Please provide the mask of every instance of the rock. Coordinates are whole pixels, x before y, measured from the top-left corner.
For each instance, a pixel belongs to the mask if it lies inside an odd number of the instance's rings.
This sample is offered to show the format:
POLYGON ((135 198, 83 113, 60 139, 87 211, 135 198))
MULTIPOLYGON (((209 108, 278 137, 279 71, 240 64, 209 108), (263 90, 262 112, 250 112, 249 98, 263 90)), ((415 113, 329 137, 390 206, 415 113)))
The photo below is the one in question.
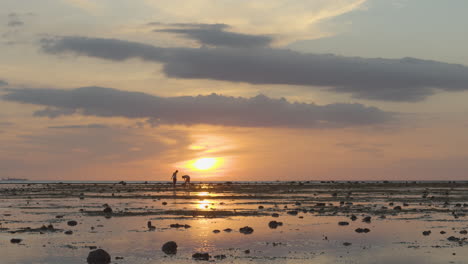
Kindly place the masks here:
POLYGON ((402 210, 401 206, 396 206, 392 209, 394 210, 401 211, 402 210))
POLYGON ((69 226, 76 226, 78 224, 77 221, 71 220, 72 221, 68 221, 67 224, 69 226))
POLYGON ((213 234, 214 232, 216 234, 221 232, 222 231, 215 229, 217 230, 213 230, 213 234))
POLYGON ((463 234, 467 234, 468 232, 467 230, 462 230, 458 233, 463 234))
POLYGON ((424 231, 421 233, 425 236, 429 236, 431 233, 430 229, 429 231, 424 231))
POLYGON ((16 244, 20 243, 22 240, 23 239, 16 238, 12 238, 10 241, 11 243, 16 244))
POLYGON ((278 213, 274 213, 270 216, 275 217, 279 217, 279 214, 278 213))
POLYGON ((88 264, 107 264, 111 262, 111 257, 105 250, 101 249, 96 249, 98 250, 91 251, 88 256, 87 259, 88 264))
POLYGON ((446 234, 446 232, 444 231, 440 231, 440 234, 446 234))
POLYGON ((338 225, 342 226, 346 226, 349 225, 349 222, 343 221, 339 222, 338 221, 338 225))
POLYGON ((190 228, 191 226, 187 224, 181 224, 175 223, 177 224, 171 224, 170 227, 173 228, 190 228))
POLYGON ((287 214, 292 215, 297 215, 298 213, 298 211, 294 210, 292 211, 288 211, 287 214))
POLYGON ((264 209, 264 206, 260 206, 262 205, 258 206, 258 209, 264 209))
POLYGON ((299 202, 295 202, 296 207, 297 206, 300 206, 302 204, 299 202))
POLYGON ((362 221, 368 223, 372 222, 371 221, 371 216, 367 216, 365 217, 364 217, 362 221))
POLYGON ((192 258, 196 260, 201 260, 208 261, 210 257, 211 256, 207 253, 196 253, 192 255, 192 258))
POLYGON ((162 247, 162 251, 166 254, 169 255, 173 255, 177 253, 177 246, 176 242, 172 241, 168 241, 170 242, 166 242, 162 247))
POLYGON ((355 232, 360 233, 366 233, 370 232, 370 229, 366 228, 359 228, 355 229, 355 232))
POLYGON ((349 242, 348 242, 344 242, 343 245, 345 246, 349 246, 353 244, 349 242))
POLYGON ((232 229, 231 228, 227 228, 222 231, 226 232, 232 232, 232 229))
POLYGON ((461 239, 453 236, 449 236, 451 237, 447 238, 448 241, 457 242, 461 241, 459 240, 461 239))
POLYGON ((107 214, 111 214, 113 211, 111 207, 106 207, 107 208, 103 209, 103 212, 107 214))
POLYGON ((222 254, 223 255, 215 255, 214 258, 218 260, 226 259, 226 255, 222 254))
POLYGON ((243 252, 246 254, 250 254, 250 250, 248 249, 243 252))
POLYGON ((357 220, 357 216, 353 215, 349 218, 353 221, 357 220))
POLYGON ((250 234, 254 232, 254 229, 248 226, 244 226, 246 227, 243 227, 239 229, 240 233, 246 234, 250 234))
POLYGON ((283 224, 282 222, 272 221, 270 221, 268 225, 269 225, 269 228, 274 229, 275 229, 279 226, 282 226, 283 224))
POLYGON ((63 233, 69 235, 73 234, 73 231, 69 230, 67 231, 66 231, 63 233))
POLYGON ((147 224, 148 229, 153 230, 157 227, 153 226, 151 221, 148 221, 147 224))
POLYGON ((162 205, 167 205, 167 202, 162 202, 162 205))

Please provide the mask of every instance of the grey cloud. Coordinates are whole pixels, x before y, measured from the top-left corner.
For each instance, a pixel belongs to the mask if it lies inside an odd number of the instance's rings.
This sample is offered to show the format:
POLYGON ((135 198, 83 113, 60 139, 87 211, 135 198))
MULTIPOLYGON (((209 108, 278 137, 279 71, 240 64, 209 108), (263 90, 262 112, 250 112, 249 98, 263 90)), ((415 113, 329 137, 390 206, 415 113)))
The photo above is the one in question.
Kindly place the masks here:
POLYGON ((200 44, 205 45, 241 48, 245 48, 264 47, 269 45, 272 41, 272 37, 261 35, 253 35, 231 32, 225 31, 229 26, 225 24, 170 24, 169 28, 153 30, 156 32, 162 32, 179 34, 191 39, 198 41, 200 44))
POLYGON ((7 25, 10 27, 12 27, 23 26, 24 24, 25 23, 20 20, 16 19, 13 20, 10 20, 7 25))
POLYGON ((20 18, 20 14, 12 12, 8 14, 8 21, 7 26, 10 27, 16 27, 23 26, 24 24, 24 23, 20 18))
POLYGON ((142 93, 123 91, 109 88, 93 87, 85 87, 72 90, 38 89, 11 89, 3 96, 3 100, 46 106, 46 111, 36 115, 53 117, 58 115, 47 115, 50 111, 55 110, 62 114, 77 114, 107 117, 148 118, 152 123, 165 124, 181 124, 186 125, 203 124, 252 127, 296 127, 311 128, 342 127, 380 124, 393 118, 394 114, 382 111, 374 107, 369 107, 359 104, 338 104, 320 105, 301 103, 291 103, 283 99, 272 99, 262 95, 250 98, 228 97, 215 94, 203 96, 160 97, 142 93))
POLYGON ((40 117, 44 117, 55 118, 61 116, 67 115, 71 115, 75 113, 76 112, 75 109, 61 108, 60 109, 47 107, 47 108, 34 112, 34 116, 40 117))
POLYGON ((46 53, 57 54, 70 52, 81 55, 117 61, 133 58, 139 58, 146 61, 163 63, 165 72, 169 77, 182 78, 210 79, 237 82, 245 82, 255 84, 281 84, 325 87, 334 92, 348 93, 356 98, 391 101, 420 101, 439 90, 446 91, 463 91, 468 90, 468 68, 462 65, 417 59, 413 58, 393 59, 348 57, 325 54, 306 54, 284 49, 270 48, 258 48, 254 49, 240 48, 163 48, 141 43, 112 39, 77 37, 64 37, 42 40, 42 48, 46 53))
POLYGON ((108 128, 108 126, 104 124, 87 124, 83 125, 75 125, 57 126, 50 126, 47 128, 54 129, 85 129, 89 128, 93 129, 108 128))

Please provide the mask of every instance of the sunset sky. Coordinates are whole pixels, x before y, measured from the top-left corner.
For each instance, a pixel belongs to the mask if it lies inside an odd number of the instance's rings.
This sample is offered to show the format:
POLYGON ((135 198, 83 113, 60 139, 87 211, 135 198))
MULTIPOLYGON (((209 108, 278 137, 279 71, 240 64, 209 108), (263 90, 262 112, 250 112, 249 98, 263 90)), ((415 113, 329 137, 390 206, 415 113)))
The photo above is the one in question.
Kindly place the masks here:
POLYGON ((1 0, 0 9, 0 178, 12 177, 39 180, 167 180, 177 168, 181 175, 188 174, 196 180, 468 180, 468 15, 468 0, 456 0, 199 0, 1 0))

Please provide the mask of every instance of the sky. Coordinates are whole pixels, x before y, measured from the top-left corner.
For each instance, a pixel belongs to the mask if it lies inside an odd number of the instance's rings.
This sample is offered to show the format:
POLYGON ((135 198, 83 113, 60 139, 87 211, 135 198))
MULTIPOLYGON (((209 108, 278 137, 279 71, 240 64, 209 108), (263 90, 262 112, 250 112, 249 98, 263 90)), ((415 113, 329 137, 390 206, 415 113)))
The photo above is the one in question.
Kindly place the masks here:
POLYGON ((175 0, 1 0, 0 9, 0 178, 26 178, 32 180, 122 180, 153 181, 169 180, 174 169, 196 181, 357 180, 468 180, 468 56, 467 1, 413 0, 175 0))

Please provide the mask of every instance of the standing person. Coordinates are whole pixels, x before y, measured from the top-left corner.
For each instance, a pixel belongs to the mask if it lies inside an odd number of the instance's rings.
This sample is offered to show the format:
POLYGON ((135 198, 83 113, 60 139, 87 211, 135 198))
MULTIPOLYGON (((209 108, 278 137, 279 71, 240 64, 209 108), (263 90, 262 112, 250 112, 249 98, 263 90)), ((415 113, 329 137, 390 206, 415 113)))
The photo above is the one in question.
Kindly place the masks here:
POLYGON ((173 180, 173 186, 175 187, 177 180, 177 176, 178 170, 176 170, 172 175, 171 179, 173 180))
POLYGON ((184 179, 184 186, 189 185, 190 185, 190 176, 189 175, 185 175, 181 177, 183 178, 181 179, 184 179))

